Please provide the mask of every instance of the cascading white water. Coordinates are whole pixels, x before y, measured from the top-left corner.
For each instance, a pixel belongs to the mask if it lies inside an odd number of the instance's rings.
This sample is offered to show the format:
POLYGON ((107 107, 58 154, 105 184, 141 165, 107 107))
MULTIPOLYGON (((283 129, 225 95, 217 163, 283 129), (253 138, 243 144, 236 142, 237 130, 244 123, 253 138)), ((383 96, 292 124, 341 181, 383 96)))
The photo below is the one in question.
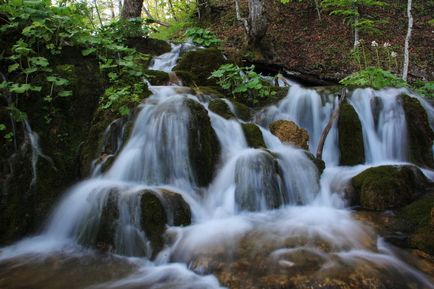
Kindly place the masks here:
MULTIPOLYGON (((287 96, 276 105, 267 108, 257 116, 259 123, 265 127, 275 120, 288 120, 292 121, 309 132, 309 148, 312 153, 315 153, 317 148, 322 131, 329 119, 337 100, 337 96, 332 94, 321 96, 318 92, 313 89, 307 89, 297 85, 290 86, 287 96)), ((332 165, 338 165, 339 153, 337 146, 337 130, 334 126, 330 132, 325 144, 323 156, 326 163, 332 165)))
MULTIPOLYGON (((240 121, 236 119, 226 119, 208 110, 208 115, 221 147, 220 157, 213 180, 208 187, 198 189, 189 158, 189 131, 190 111, 183 100, 188 99, 201 103, 206 109, 209 97, 198 97, 176 87, 150 87, 153 94, 142 105, 129 140, 118 154, 112 166, 107 172, 96 175, 72 188, 56 208, 44 233, 0 251, 0 262, 33 254, 48 255, 57 252, 82 252, 83 248, 76 244, 92 244, 96 240, 105 206, 116 206, 118 214, 113 222, 116 253, 142 259, 119 257, 136 265, 136 272, 119 280, 95 280, 91 288, 220 288, 217 278, 202 275, 212 273, 212 261, 208 261, 207 254, 221 254, 228 263, 244 249, 252 255, 265 254, 253 262, 269 259, 276 272, 305 265, 296 255, 301 253, 309 263, 314 257, 319 263, 318 273, 334 268, 338 270, 358 264, 378 266, 378 272, 397 272, 424 288, 434 288, 430 280, 394 256, 368 227, 353 219, 339 193, 351 177, 369 166, 363 165, 350 168, 338 168, 337 129, 333 128, 326 143, 324 156, 328 165, 320 180, 317 168, 304 151, 282 143, 265 128, 270 122, 279 119, 292 120, 309 131, 311 152, 315 150, 322 130, 328 120, 336 102, 336 94, 322 96, 314 90, 292 85, 286 98, 262 112, 257 118, 266 146, 260 149, 249 148, 240 121), (153 254, 149 239, 141 225, 141 197, 145 189, 158 193, 162 188, 180 193, 191 208, 193 224, 188 227, 168 227, 166 246, 153 261, 148 261, 153 254), (199 259, 205 254, 205 261, 199 259)), ((372 103, 366 104, 358 95, 366 95, 370 90, 355 91, 350 101, 360 116, 367 139, 375 135, 388 150, 374 157, 374 147, 367 144, 371 164, 390 159, 398 161, 405 142, 394 143, 403 124, 398 115, 402 110, 388 91, 378 93, 383 103, 376 119, 372 117, 372 103)), ((176 46, 172 53, 154 61, 154 69, 170 70, 179 54, 176 46)), ((224 100, 233 112, 235 106, 228 100, 224 100)), ((220 263, 217 271, 225 269, 220 263)), ((245 255, 243 262, 251 262, 245 255)))
POLYGON ((405 116, 402 106, 397 97, 403 92, 396 89, 387 89, 379 91, 375 91, 371 89, 356 89, 353 93, 349 101, 354 107, 362 124, 365 153, 366 162, 372 164, 384 161, 407 161, 407 130, 405 116))
POLYGON ((158 70, 166 72, 169 72, 174 68, 181 53, 194 49, 196 49, 196 46, 189 42, 177 45, 171 44, 172 48, 172 50, 160 56, 154 58, 149 69, 154 70, 158 70))

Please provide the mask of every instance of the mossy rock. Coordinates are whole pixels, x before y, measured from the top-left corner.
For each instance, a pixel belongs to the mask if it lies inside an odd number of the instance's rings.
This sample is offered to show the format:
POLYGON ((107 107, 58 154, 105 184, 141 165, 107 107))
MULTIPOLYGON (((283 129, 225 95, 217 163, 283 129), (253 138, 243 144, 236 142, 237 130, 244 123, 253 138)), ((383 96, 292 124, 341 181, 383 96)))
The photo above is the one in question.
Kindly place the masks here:
POLYGON ((351 182, 355 194, 354 198, 356 205, 360 205, 362 209, 378 211, 399 208, 404 206, 426 191, 432 185, 418 168, 413 166, 381 166, 367 169, 353 178, 351 182))
POLYGON ((163 54, 171 51, 171 47, 170 44, 165 41, 160 40, 152 38, 134 37, 136 38, 130 38, 126 40, 126 44, 128 47, 136 49, 138 52, 155 56, 161 55, 163 54))
POLYGON ((209 102, 208 108, 215 113, 226 119, 235 118, 234 114, 231 111, 228 105, 224 100, 220 99, 214 99, 209 102))
POLYGON ((260 129, 256 124, 250 123, 245 123, 241 124, 248 146, 252 148, 266 148, 266 146, 262 133, 260 129))
POLYGON ((347 166, 353 166, 365 163, 365 155, 363 137, 362 126, 358 116, 355 110, 351 105, 346 102, 341 104, 338 122, 339 139, 340 161, 340 165, 347 166))
POLYGON ((216 86, 199 86, 195 88, 194 87, 196 95, 210 96, 213 97, 221 98, 225 98, 225 96, 222 92, 220 88, 216 86))
POLYGON ((174 72, 176 75, 181 81, 184 86, 188 86, 192 87, 196 86, 196 82, 197 83, 195 75, 191 72, 187 71, 174 71, 174 72))
POLYGON ((326 166, 324 161, 315 157, 313 154, 307 151, 305 151, 305 155, 313 162, 317 169, 319 175, 322 175, 323 171, 324 171, 326 166))
POLYGON ((244 121, 249 121, 252 117, 252 112, 250 108, 244 104, 241 103, 236 101, 232 101, 233 104, 235 109, 235 113, 238 118, 244 121))
MULTIPOLYGON (((207 49, 201 49, 185 53, 174 68, 173 70, 178 74, 178 72, 183 71, 191 73, 193 77, 190 81, 194 82, 197 86, 217 86, 215 79, 209 79, 211 73, 219 68, 223 64, 227 62, 224 57, 220 50, 213 48, 209 48, 207 49)), ((182 76, 179 77, 184 80, 182 76)))
POLYGON ((434 133, 431 128, 428 119, 427 113, 417 99, 406 95, 402 95, 403 106, 407 122, 408 140, 408 157, 411 162, 424 167, 434 168, 434 162, 432 150, 432 147, 434 139, 434 133))
POLYGON ((396 219, 396 229, 405 233, 409 236, 409 247, 422 250, 434 256, 434 226, 431 213, 434 209, 434 194, 430 193, 420 198, 397 212, 396 219))
POLYGON ((269 125, 270 132, 278 138, 281 142, 290 144, 305 150, 309 150, 308 143, 309 139, 309 135, 308 131, 304 129, 299 127, 295 122, 286 120, 276 120, 269 125))
POLYGON ((211 125, 207 110, 199 103, 191 99, 185 99, 184 104, 190 111, 190 118, 188 126, 189 134, 189 157, 192 170, 195 176, 197 185, 202 186, 207 186, 211 181, 214 175, 214 173, 220 154, 220 145, 216 135, 211 125))
POLYGON ((281 192, 283 183, 281 176, 281 171, 277 159, 271 154, 264 149, 254 154, 250 154, 242 156, 237 160, 235 172, 235 200, 238 210, 243 211, 258 211, 266 209, 275 209, 280 207, 288 202, 285 195, 281 192))
POLYGON ((165 208, 168 222, 168 225, 175 226, 186 226, 190 225, 192 220, 192 216, 190 207, 179 193, 177 193, 163 189, 160 189, 161 194, 162 198, 162 202, 165 208))
POLYGON ((104 252, 111 251, 109 252, 114 252, 115 248, 116 223, 119 217, 118 202, 118 191, 114 190, 109 192, 106 198, 103 210, 102 211, 98 227, 96 231, 95 242, 95 246, 100 250, 104 252))
POLYGON ((145 70, 144 73, 148 76, 147 79, 151 85, 162 86, 162 85, 166 85, 170 82, 170 78, 168 73, 162 71, 152 70, 145 70))

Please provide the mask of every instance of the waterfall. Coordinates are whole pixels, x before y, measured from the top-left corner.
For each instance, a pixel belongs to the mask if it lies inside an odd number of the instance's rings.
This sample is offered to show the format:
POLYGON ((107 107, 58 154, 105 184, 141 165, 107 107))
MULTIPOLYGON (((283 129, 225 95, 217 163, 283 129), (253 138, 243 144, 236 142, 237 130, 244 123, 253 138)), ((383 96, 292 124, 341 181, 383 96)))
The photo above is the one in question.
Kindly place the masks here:
MULTIPOLYGON (((43 233, 0 250, 0 268, 4 262, 18 262, 17 268, 48 265, 53 255, 54 265, 38 274, 45 274, 57 266, 61 268, 58 276, 49 278, 27 287, 42 288, 54 280, 74 284, 86 273, 67 270, 80 268, 90 260, 98 260, 103 269, 95 276, 82 281, 85 285, 70 288, 222 288, 217 279, 246 274, 259 274, 256 281, 260 282, 272 275, 261 276, 262 272, 273 272, 287 277, 309 275, 319 277, 338 272, 349 273, 368 268, 374 277, 399 280, 423 288, 434 288, 429 278, 403 262, 386 246, 370 227, 356 220, 340 195, 351 178, 365 169, 384 162, 406 162, 406 120, 398 97, 400 90, 375 91, 368 89, 355 90, 348 101, 356 110, 362 124, 367 164, 351 167, 339 167, 338 130, 335 124, 328 137, 323 154, 327 167, 322 176, 308 152, 282 142, 268 130, 268 125, 275 120, 290 120, 309 131, 309 152, 315 152, 321 133, 337 104, 337 93, 324 93, 292 84, 285 98, 257 113, 255 119, 266 147, 250 148, 242 127, 246 123, 236 118, 226 119, 207 108, 212 96, 197 96, 191 90, 176 86, 150 86, 152 95, 141 104, 129 139, 124 143, 124 125, 120 119, 112 122, 104 133, 104 138, 114 138, 116 144, 110 150, 114 161, 106 172, 100 169, 104 163, 95 161, 92 176, 70 188, 52 213, 43 233), (193 129, 195 121, 208 126, 206 132, 217 140, 207 149, 219 151, 214 167, 196 167, 191 149, 202 150, 204 133, 193 129), (184 200, 191 213, 191 225, 175 224, 176 215, 183 203, 170 204, 170 197, 184 200), (208 184, 200 186, 197 175, 204 170, 213 170, 208 184), (200 107, 207 119, 199 118, 189 105, 200 107), (117 272, 125 268, 125 273, 102 278, 101 272, 117 272), (158 227, 158 240, 146 222, 158 227), (192 143, 192 135, 198 135, 197 143, 192 143), (167 216, 162 224, 157 222, 164 217, 164 211, 167 216), (252 272, 241 271, 249 265, 252 272), (80 259, 77 263, 71 262, 72 257, 80 259)), ((172 46, 172 51, 154 59, 151 69, 170 71, 187 45, 172 46)), ((34 157, 44 157, 38 146, 37 137, 28 127, 28 136, 35 150, 34 157)), ((230 110, 235 112, 235 106, 230 100, 224 99, 230 110)), ((0 285, 8 278, 0 273, 0 285)))

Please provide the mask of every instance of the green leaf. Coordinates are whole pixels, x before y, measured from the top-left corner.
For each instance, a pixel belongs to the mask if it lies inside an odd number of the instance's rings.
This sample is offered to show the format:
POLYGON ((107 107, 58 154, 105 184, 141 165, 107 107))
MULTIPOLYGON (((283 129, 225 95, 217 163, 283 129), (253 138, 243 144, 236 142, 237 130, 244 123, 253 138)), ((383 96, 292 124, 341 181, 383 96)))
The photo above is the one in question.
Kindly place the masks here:
POLYGON ((87 56, 95 52, 96 52, 96 48, 87 48, 89 49, 85 49, 81 51, 81 53, 83 56, 87 56))
POLYGON ((47 67, 49 65, 49 61, 44 57, 30 57, 29 60, 32 65, 43 67, 47 67))
POLYGON ((10 91, 13 93, 22 94, 30 90, 31 89, 31 85, 29 84, 23 84, 15 83, 11 85, 10 91))
POLYGON ((8 73, 10 73, 18 69, 20 66, 18 63, 17 63, 10 65, 8 68, 8 73))
POLYGON ((58 96, 63 97, 68 97, 73 95, 73 92, 71 91, 60 91, 58 94, 58 96))
POLYGON ((59 77, 53 76, 49 76, 45 79, 47 79, 47 81, 51 82, 56 86, 64 86, 69 84, 69 81, 66 79, 59 77))
POLYGON ((2 123, 0 123, 0 131, 2 131, 6 130, 6 125, 5 125, 2 123))

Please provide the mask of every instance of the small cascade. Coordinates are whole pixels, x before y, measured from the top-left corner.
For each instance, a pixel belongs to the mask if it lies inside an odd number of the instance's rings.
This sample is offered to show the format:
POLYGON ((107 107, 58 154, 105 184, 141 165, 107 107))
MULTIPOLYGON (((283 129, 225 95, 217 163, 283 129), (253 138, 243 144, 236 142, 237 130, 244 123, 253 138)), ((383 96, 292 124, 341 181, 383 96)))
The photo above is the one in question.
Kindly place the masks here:
POLYGON ((177 45, 171 44, 172 48, 170 52, 166 53, 154 58, 151 63, 149 69, 153 70, 157 70, 167 72, 171 72, 172 70, 176 65, 177 61, 181 54, 187 51, 192 50, 198 48, 189 42, 177 45))
POLYGON ((370 164, 378 163, 384 161, 407 161, 407 131, 405 115, 401 103, 397 98, 401 92, 395 89, 391 89, 378 91, 374 91, 371 89, 356 89, 350 98, 350 102, 354 107, 362 124, 365 153, 366 162, 370 164))
MULTIPOLYGON (((267 127, 272 122, 276 120, 288 120, 292 121, 309 132, 309 148, 312 153, 315 153, 317 148, 322 131, 329 119, 333 111, 337 101, 337 96, 333 94, 322 96, 313 89, 307 89, 297 85, 292 85, 286 97, 277 104, 266 109, 257 116, 258 121, 262 126, 267 127)), ((326 163, 332 165, 336 165, 339 158, 339 152, 337 148, 337 130, 334 126, 328 136, 324 149, 323 157, 326 163)))
POLYGON ((54 169, 54 165, 52 159, 44 154, 41 149, 39 143, 39 137, 37 133, 32 130, 30 125, 26 119, 23 124, 24 128, 25 135, 31 148, 32 154, 31 160, 32 166, 32 172, 33 176, 30 185, 31 188, 36 182, 37 180, 37 165, 39 158, 42 158, 49 162, 52 166, 54 169))

